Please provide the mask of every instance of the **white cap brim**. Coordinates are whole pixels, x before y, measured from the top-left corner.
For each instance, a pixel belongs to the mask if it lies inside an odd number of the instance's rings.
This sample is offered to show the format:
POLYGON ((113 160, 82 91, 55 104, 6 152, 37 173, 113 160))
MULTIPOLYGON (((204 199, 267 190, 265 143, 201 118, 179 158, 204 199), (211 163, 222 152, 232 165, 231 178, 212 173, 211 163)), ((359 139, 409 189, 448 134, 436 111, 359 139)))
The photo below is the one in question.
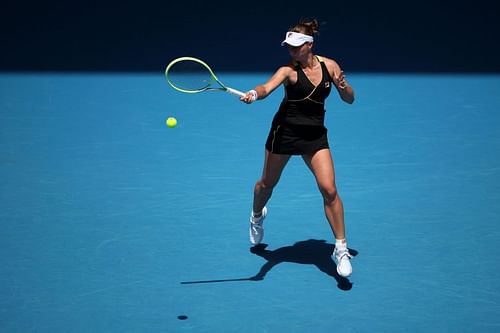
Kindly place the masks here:
POLYGON ((287 44, 294 47, 300 46, 307 42, 313 42, 314 40, 312 36, 296 32, 286 32, 286 37, 281 44, 283 47, 287 44))

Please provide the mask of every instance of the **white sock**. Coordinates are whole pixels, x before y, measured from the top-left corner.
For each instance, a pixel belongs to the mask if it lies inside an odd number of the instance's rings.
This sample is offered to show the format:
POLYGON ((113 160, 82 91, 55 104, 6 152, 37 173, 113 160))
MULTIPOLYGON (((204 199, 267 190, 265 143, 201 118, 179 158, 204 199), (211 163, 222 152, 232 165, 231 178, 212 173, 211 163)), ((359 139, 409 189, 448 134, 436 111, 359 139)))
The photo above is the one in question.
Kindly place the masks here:
POLYGON ((336 239, 335 246, 336 249, 338 250, 342 249, 346 249, 347 248, 347 244, 346 239, 336 239))

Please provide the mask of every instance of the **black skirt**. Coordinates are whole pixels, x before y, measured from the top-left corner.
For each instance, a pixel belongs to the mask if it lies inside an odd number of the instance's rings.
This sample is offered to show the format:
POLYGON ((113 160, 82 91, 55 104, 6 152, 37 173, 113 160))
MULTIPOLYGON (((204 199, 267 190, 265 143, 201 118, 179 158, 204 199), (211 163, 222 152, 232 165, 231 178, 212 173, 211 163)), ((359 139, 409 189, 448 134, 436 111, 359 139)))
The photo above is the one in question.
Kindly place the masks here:
POLYGON ((327 135, 327 129, 323 126, 310 126, 287 124, 276 124, 271 127, 265 146, 267 150, 274 154, 297 155, 301 155, 310 154, 322 149, 329 148, 329 145, 327 135))

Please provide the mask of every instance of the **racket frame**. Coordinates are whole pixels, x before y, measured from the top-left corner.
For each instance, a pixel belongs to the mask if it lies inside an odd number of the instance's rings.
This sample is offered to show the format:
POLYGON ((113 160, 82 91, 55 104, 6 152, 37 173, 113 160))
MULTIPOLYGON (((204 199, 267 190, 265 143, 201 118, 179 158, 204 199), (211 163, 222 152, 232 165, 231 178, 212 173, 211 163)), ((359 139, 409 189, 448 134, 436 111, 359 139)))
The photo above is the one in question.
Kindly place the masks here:
POLYGON ((245 93, 229 87, 225 86, 218 78, 208 64, 198 58, 185 56, 186 57, 180 57, 173 60, 168 64, 165 70, 165 76, 168 83, 172 88, 178 91, 186 93, 198 93, 211 90, 218 90, 227 92, 234 95, 241 96, 239 97, 245 96, 245 93), (212 87, 210 83, 204 87, 200 89, 196 90, 188 90, 180 88, 176 86, 169 79, 169 71, 172 66, 181 61, 192 61, 197 63, 205 67, 211 76, 220 86, 220 88, 216 88, 212 87))

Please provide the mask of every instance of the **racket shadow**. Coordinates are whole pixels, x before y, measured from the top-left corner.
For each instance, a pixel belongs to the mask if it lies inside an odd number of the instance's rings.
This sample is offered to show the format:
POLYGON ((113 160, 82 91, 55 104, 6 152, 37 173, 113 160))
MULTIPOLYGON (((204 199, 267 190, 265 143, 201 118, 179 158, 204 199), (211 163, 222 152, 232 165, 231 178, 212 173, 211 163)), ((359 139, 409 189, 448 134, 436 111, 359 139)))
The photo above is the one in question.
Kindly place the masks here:
MULTIPOLYGON (((255 276, 247 278, 223 279, 199 281, 181 282, 181 284, 191 284, 214 283, 226 282, 249 281, 259 281, 264 280, 265 276, 277 265, 284 263, 294 263, 310 265, 314 265, 322 272, 332 277, 336 280, 338 288, 346 291, 352 289, 352 283, 346 278, 340 276, 336 270, 336 265, 331 256, 335 246, 326 242, 325 240, 319 240, 312 239, 304 241, 300 241, 290 246, 286 246, 273 250, 267 250, 268 244, 260 244, 250 248, 250 252, 265 259, 267 261, 255 276)), ((355 256, 359 253, 355 250, 349 249, 351 255, 355 256)))

